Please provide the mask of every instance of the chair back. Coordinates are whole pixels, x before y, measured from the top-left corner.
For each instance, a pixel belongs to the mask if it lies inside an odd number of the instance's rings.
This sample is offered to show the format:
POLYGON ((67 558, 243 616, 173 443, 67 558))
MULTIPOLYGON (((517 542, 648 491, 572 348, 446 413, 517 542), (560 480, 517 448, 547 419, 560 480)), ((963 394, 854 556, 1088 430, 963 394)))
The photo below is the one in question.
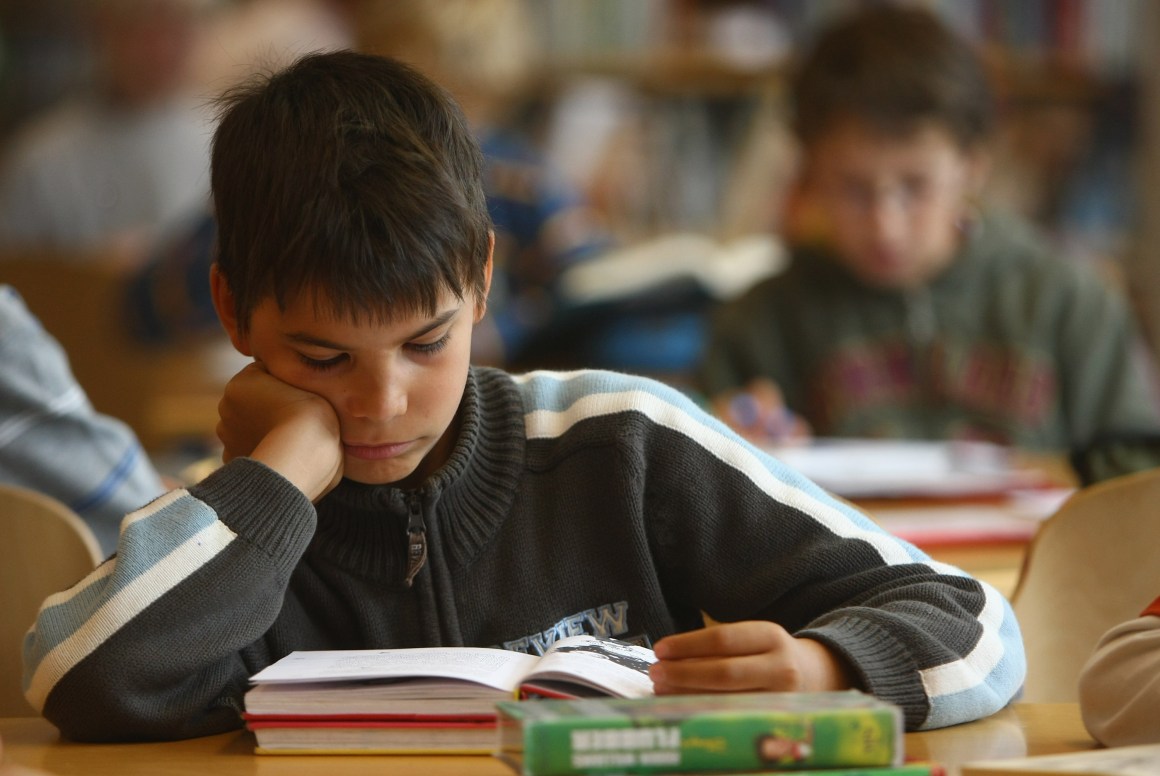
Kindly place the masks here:
POLYGON ((1012 601, 1023 634, 1027 655, 1028 673, 1022 701, 1035 702, 1074 702, 1078 700, 1077 680, 1081 669, 1101 636, 1114 625, 1135 617, 1160 594, 1160 567, 1154 551, 1160 544, 1160 470, 1150 470, 1110 479, 1079 490, 1043 523, 1030 545, 1012 601))
POLYGON ((99 545, 91 530, 69 507, 47 495, 12 485, 0 484, 0 545, 3 549, 3 559, 0 563, 0 711, 0 717, 30 716, 36 713, 22 695, 22 652, 24 636, 33 622, 41 604, 49 595, 66 589, 92 570, 102 560, 99 545))

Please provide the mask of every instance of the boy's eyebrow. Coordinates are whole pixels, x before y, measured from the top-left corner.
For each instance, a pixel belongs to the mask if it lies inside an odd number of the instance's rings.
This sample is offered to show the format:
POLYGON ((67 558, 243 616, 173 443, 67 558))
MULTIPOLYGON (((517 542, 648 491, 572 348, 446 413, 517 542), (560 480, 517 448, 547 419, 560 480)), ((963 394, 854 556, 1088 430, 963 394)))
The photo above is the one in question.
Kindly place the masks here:
MULTIPOLYGON (((419 338, 447 323, 461 311, 462 305, 442 312, 406 337, 407 340, 419 338)), ((285 335, 287 339, 299 343, 335 350, 348 350, 348 346, 303 332, 290 332, 285 335)))

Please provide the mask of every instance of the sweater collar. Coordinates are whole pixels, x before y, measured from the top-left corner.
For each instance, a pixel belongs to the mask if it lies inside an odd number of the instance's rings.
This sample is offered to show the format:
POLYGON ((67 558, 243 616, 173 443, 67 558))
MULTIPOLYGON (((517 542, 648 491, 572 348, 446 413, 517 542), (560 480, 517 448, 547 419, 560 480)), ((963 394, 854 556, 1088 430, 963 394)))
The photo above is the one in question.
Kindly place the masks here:
POLYGON ((506 373, 492 368, 473 367, 469 372, 460 410, 458 436, 446 463, 413 491, 390 486, 366 485, 344 479, 319 505, 320 520, 316 537, 322 551, 341 554, 343 563, 380 570, 385 547, 396 546, 405 540, 405 519, 410 503, 420 503, 430 537, 440 542, 452 563, 467 564, 495 532, 510 510, 523 468, 525 440, 522 402, 517 388, 506 373))

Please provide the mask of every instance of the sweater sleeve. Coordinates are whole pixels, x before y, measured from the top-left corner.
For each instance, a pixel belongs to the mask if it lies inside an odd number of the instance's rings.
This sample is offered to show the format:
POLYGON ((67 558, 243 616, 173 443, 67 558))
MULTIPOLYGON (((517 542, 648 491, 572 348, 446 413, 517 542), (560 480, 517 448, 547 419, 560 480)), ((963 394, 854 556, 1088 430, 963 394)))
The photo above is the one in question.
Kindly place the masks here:
POLYGON ((46 599, 24 644, 25 697, 69 738, 88 741, 177 739, 219 732, 240 726, 241 696, 253 671, 253 648, 277 617, 291 573, 314 532, 316 514, 308 499, 290 483, 265 466, 250 459, 236 459, 188 490, 173 490, 125 518, 116 555, 71 588, 46 599))
POLYGON ((1094 738, 1107 746, 1117 746, 1160 742, 1160 732, 1155 723, 1160 707, 1160 617, 1157 612, 1160 608, 1154 603, 1142 616, 1113 627, 1100 640, 1080 674, 1079 689, 1080 708, 1085 726, 1094 738))
POLYGON ((639 410, 653 417, 641 456, 648 481, 650 530, 669 598, 697 607, 718 622, 768 618, 796 635, 816 639, 847 658, 867 691, 902 706, 909 730, 938 728, 984 717, 1006 706, 1024 682, 1026 667, 1021 635, 1010 604, 997 590, 956 568, 933 560, 915 547, 881 529, 865 515, 740 438, 678 396, 666 401, 659 395, 638 399, 639 410))

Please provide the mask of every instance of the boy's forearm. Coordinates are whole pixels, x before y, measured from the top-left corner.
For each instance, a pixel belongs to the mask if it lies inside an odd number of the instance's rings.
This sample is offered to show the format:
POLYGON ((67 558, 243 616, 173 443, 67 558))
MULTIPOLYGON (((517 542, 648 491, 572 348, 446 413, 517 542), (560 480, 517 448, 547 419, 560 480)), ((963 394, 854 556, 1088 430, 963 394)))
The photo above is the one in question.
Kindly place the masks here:
POLYGON ((190 490, 170 492, 125 520, 117 555, 76 586, 50 599, 26 641, 26 696, 68 737, 86 740, 168 739, 201 735, 239 726, 238 705, 249 674, 239 652, 259 641, 280 610, 289 573, 299 559, 313 531, 314 510, 294 487, 253 461, 239 459, 190 490))
POLYGON ((844 655, 856 678, 853 684, 904 707, 908 729, 931 729, 970 721, 997 711, 1013 699, 1025 674, 1025 659, 1021 638, 1012 610, 1001 594, 983 583, 962 581, 978 586, 977 593, 951 580, 955 578, 938 576, 899 590, 890 601, 877 602, 873 608, 857 607, 836 610, 796 635, 826 643, 837 653, 844 655))
POLYGON ((302 424, 281 426, 271 431, 257 446, 249 457, 263 464, 283 477, 304 493, 310 501, 315 502, 336 485, 341 477, 341 459, 334 455, 328 456, 321 452, 336 445, 332 436, 318 436, 315 427, 307 423, 302 424))
POLYGON ((705 575, 698 593, 719 608, 702 609, 719 622, 762 618, 781 623, 796 637, 823 643, 848 668, 850 683, 903 706, 910 729, 945 726, 982 717, 1004 707, 1022 684, 1025 667, 1021 639, 1010 606, 997 591, 929 557, 878 527, 847 504, 815 490, 779 480, 791 474, 776 461, 760 456, 751 470, 750 485, 706 490, 707 475, 685 497, 688 503, 712 504, 695 516, 695 529, 704 535, 689 558, 689 547, 678 543, 666 548, 665 566, 694 565, 705 575), (763 546, 758 538, 742 557, 728 550, 732 524, 721 522, 723 514, 732 522, 748 511, 753 514, 746 525, 770 525, 771 536, 763 546))

